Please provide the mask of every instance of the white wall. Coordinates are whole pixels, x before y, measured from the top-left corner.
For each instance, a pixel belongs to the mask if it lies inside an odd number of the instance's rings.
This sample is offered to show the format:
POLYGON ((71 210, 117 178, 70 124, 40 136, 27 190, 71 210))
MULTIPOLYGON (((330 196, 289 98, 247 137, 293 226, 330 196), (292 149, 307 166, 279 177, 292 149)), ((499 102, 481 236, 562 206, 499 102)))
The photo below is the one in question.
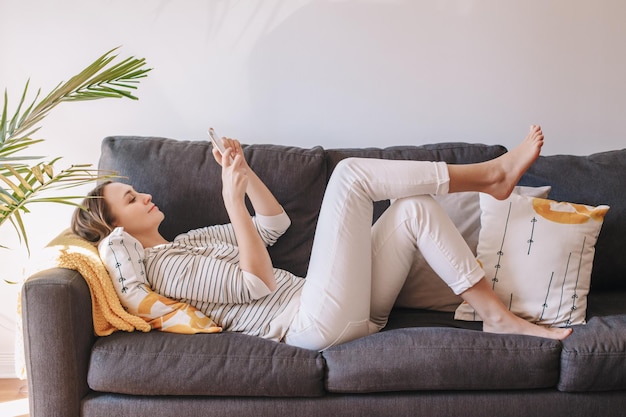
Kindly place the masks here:
MULTIPOLYGON (((6 86, 14 104, 29 76, 33 86, 48 90, 111 48, 122 44, 121 54, 145 57, 154 70, 139 88, 140 102, 107 100, 99 102, 63 105, 47 119, 40 135, 49 140, 36 151, 42 155, 63 156, 66 163, 96 163, 102 137, 117 134, 156 135, 182 139, 204 139, 205 127, 213 125, 220 134, 237 137, 246 143, 269 142, 307 147, 318 144, 328 147, 380 146, 448 141, 500 143, 512 148, 532 123, 542 124, 548 140, 543 153, 585 154, 624 147, 626 98, 626 24, 626 2, 619 0, 359 0, 132 0, 0 0, 0 87, 6 86)), ((70 209, 41 207, 28 218, 33 247, 41 246, 68 224, 70 209)), ((11 356, 15 290, 0 283, 0 377, 5 357, 11 356)), ((26 262, 22 250, 0 251, 0 271, 17 277, 26 262)), ((0 244, 13 241, 10 228, 0 230, 0 244)))

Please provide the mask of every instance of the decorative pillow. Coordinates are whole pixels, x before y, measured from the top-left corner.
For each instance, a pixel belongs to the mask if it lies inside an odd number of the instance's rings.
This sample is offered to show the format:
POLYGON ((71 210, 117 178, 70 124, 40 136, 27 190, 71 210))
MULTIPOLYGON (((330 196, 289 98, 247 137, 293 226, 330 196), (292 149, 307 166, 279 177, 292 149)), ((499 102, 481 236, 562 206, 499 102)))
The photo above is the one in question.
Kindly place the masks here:
MULTIPOLYGON (((453 312, 462 301, 431 268, 419 251, 417 251, 407 279, 395 303, 396 307, 428 309, 440 311, 453 312)), ((480 225, 480 205, 478 192, 463 192, 442 195, 434 197, 449 216, 474 254, 476 254, 480 225)), ((537 187, 517 186, 513 192, 519 194, 545 198, 551 190, 550 186, 537 187)))
MULTIPOLYGON (((508 199, 499 201, 486 194, 480 194, 481 220, 477 257, 485 270, 486 278, 498 296, 513 313, 531 322, 546 326, 561 327, 585 323, 587 300, 596 241, 609 206, 604 205, 596 207, 517 195, 513 194, 508 199)), ((456 311, 455 318, 462 320, 481 320, 472 308, 465 301, 456 311)))
POLYGON ((191 305, 166 298, 151 290, 147 281, 144 264, 144 249, 139 241, 124 231, 122 227, 118 227, 100 243, 98 247, 101 258, 106 267, 122 305, 129 313, 140 317, 150 324, 153 329, 169 332, 189 334, 200 333, 214 333, 222 330, 208 317, 191 305))

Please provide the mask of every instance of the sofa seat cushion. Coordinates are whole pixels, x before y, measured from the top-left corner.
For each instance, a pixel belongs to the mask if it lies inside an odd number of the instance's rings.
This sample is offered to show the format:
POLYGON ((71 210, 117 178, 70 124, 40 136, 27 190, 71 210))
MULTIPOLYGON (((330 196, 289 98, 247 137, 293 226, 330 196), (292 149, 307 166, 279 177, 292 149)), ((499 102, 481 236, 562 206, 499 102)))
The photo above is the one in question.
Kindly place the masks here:
POLYGON ((446 328, 406 328, 386 331, 323 351, 328 370, 326 385, 328 391, 338 393, 360 393, 417 390, 456 390, 529 389, 553 387, 557 384, 559 377, 561 342, 547 339, 515 335, 497 335, 462 329, 446 328))
POLYGON ((587 325, 575 326, 572 335, 563 341, 563 349, 561 361, 561 376, 557 388, 562 391, 575 392, 618 390, 626 390, 626 315, 623 308, 626 297, 626 291, 614 291, 612 292, 592 292, 589 299, 590 306, 587 325))
POLYGON ((324 361, 319 353, 246 335, 229 333, 192 335, 170 334, 161 332, 133 333, 117 332, 110 336, 100 338, 93 347, 89 366, 88 379, 89 387, 94 391, 138 395, 179 395, 305 397, 319 396, 324 393, 324 361))

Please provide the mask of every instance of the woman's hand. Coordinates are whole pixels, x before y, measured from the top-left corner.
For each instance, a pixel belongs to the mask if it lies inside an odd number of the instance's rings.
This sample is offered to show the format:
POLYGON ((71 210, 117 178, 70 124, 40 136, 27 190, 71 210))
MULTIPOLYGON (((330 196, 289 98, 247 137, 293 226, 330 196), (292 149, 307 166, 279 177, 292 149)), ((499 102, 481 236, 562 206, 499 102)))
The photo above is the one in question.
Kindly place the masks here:
MULTIPOLYGON (((239 141, 231 138, 223 138, 226 150, 224 156, 215 148, 213 148, 213 154, 215 159, 222 167, 222 178, 224 186, 223 189, 227 188, 224 179, 224 167, 229 166, 240 157, 241 161, 238 161, 237 169, 245 170, 247 179, 245 191, 250 199, 256 213, 268 216, 277 215, 283 212, 283 208, 275 198, 273 194, 258 177, 250 167, 245 159, 242 147, 239 141)), ((231 186, 233 183, 232 178, 227 180, 231 186)), ((234 197, 231 193, 228 197, 234 197)), ((224 195, 224 199, 228 196, 224 195)))
MULTIPOLYGON (((256 276, 263 281, 270 291, 275 291, 276 283, 271 259, 266 248, 253 223, 245 204, 245 197, 247 192, 256 210, 259 203, 255 204, 259 188, 266 188, 250 168, 244 158, 242 147, 238 141, 224 138, 226 150, 223 155, 217 150, 213 150, 214 157, 222 167, 222 192, 225 206, 234 229, 239 249, 240 268, 256 276)), ((278 206, 282 212, 282 207, 278 206)))
MULTIPOLYGON (((239 141, 235 139, 223 137, 222 139, 226 150, 231 149, 231 159, 240 154, 244 160, 245 166, 249 168, 246 161, 244 156, 243 149, 239 141)), ((219 150, 215 147, 213 147, 212 152, 215 159, 218 163, 223 166, 224 155, 221 154, 219 150)))
POLYGON ((224 201, 227 206, 231 204, 243 203, 248 187, 248 176, 249 168, 245 162, 242 153, 233 155, 232 148, 227 148, 223 156, 221 154, 222 178, 222 192, 224 201))
POLYGON ((245 194, 248 186, 248 173, 250 169, 246 162, 240 142, 234 139, 222 137, 224 143, 225 151, 223 155, 215 146, 212 151, 214 158, 222 168, 222 181, 223 185, 222 190, 225 204, 231 204, 244 201, 245 194))

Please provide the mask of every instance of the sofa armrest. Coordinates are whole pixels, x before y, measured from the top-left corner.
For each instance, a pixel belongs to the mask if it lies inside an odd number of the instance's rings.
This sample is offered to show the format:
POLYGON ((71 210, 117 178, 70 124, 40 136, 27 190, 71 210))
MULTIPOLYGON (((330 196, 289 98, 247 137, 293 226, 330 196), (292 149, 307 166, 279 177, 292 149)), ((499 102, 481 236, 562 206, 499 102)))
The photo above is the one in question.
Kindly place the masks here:
POLYGON ((82 276, 77 272, 69 269, 53 268, 38 273, 30 277, 24 284, 22 292, 22 309, 24 336, 25 360, 29 391, 30 413, 32 417, 54 416, 75 417, 80 416, 80 401, 89 391, 87 380, 88 363, 92 346, 96 339, 93 328, 91 298, 88 286, 82 276))

